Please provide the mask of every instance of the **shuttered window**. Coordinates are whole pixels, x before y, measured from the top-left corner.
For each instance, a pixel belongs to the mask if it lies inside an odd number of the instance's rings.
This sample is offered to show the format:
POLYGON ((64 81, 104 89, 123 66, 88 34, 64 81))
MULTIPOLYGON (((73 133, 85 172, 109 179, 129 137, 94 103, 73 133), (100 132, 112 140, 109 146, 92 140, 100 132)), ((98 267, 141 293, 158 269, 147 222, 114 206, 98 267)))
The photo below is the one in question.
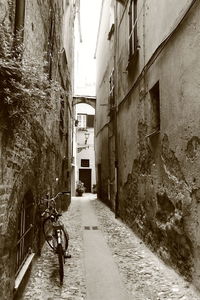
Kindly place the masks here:
POLYGON ((137 0, 132 0, 130 1, 129 12, 129 60, 131 60, 133 55, 134 55, 137 49, 137 0))
POLYGON ((93 128, 94 126, 94 115, 87 115, 87 127, 89 128, 93 128))

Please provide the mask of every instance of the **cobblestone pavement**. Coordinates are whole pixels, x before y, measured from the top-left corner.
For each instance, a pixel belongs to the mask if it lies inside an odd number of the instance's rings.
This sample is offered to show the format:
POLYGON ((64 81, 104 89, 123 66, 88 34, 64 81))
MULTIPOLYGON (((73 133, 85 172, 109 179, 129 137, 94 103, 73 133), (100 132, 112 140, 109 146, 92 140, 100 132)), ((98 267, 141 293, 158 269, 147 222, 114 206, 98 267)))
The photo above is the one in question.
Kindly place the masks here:
POLYGON ((96 211, 101 227, 119 270, 127 289, 132 296, 131 299, 138 300, 170 300, 174 299, 187 300, 195 300, 200 299, 200 293, 170 268, 165 265, 156 255, 152 253, 138 237, 125 225, 119 220, 115 219, 114 215, 104 204, 99 201, 93 201, 93 205, 96 211))
MULTIPOLYGON (((200 294, 190 284, 186 282, 171 269, 165 265, 162 261, 149 250, 139 238, 135 236, 131 230, 119 220, 115 219, 113 212, 101 202, 97 200, 91 200, 94 208, 98 217, 99 227, 102 231, 110 248, 122 278, 132 299, 137 300, 170 300, 174 299, 187 300, 195 300, 200 299, 200 294)), ((82 230, 80 206, 80 201, 84 201, 84 197, 74 198, 71 204, 68 211, 63 214, 63 220, 66 226, 70 236, 70 244, 69 248, 72 258, 67 260, 65 266, 65 270, 64 285, 60 287, 59 282, 57 257, 48 249, 47 245, 44 246, 41 257, 38 258, 31 271, 30 279, 22 296, 20 299, 25 300, 56 300, 60 299, 75 300, 86 300, 86 289, 83 259, 83 247, 82 230)))

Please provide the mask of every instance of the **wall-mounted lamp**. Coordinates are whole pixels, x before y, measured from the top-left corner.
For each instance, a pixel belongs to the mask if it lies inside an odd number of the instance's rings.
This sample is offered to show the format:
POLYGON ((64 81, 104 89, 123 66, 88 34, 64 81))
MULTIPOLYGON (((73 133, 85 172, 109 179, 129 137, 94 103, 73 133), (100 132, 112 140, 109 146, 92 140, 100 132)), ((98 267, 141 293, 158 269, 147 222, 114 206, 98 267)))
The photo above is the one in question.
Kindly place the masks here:
POLYGON ((85 132, 85 144, 87 144, 87 141, 89 137, 90 133, 89 132, 85 132))

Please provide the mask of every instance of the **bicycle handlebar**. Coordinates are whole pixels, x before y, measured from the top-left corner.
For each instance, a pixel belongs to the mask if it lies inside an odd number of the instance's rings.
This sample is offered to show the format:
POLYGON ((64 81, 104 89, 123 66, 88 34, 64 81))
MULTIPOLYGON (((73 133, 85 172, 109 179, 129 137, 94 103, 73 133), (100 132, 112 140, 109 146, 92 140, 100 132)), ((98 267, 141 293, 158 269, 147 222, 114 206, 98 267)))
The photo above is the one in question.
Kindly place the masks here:
MULTIPOLYGON (((44 202, 42 203, 48 203, 48 207, 45 209, 41 215, 42 216, 46 215, 45 214, 45 213, 49 213, 49 209, 54 209, 57 213, 55 200, 60 196, 65 194, 70 195, 71 193, 67 191, 62 191, 64 192, 59 192, 56 194, 57 195, 49 199, 45 199, 41 200, 44 202), (49 207, 49 203, 52 203, 52 207, 49 207)), ((41 205, 41 202, 40 203, 41 205)))
POLYGON ((53 201, 59 197, 60 196, 65 194, 70 195, 71 193, 72 192, 64 191, 63 192, 59 192, 56 194, 57 195, 51 198, 44 199, 42 200, 46 202, 53 201))
POLYGON ((64 192, 58 192, 56 196, 48 200, 55 200, 58 196, 63 195, 65 194, 70 195, 71 193, 67 191, 62 191, 64 192))

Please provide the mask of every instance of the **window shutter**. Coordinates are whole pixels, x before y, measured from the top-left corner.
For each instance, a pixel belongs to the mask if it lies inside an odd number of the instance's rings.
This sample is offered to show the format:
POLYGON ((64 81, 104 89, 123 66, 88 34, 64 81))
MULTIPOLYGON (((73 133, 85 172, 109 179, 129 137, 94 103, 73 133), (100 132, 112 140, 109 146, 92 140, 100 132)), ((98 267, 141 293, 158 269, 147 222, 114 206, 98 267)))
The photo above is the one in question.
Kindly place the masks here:
POLYGON ((87 127, 89 128, 93 128, 94 126, 94 115, 87 115, 87 127))

